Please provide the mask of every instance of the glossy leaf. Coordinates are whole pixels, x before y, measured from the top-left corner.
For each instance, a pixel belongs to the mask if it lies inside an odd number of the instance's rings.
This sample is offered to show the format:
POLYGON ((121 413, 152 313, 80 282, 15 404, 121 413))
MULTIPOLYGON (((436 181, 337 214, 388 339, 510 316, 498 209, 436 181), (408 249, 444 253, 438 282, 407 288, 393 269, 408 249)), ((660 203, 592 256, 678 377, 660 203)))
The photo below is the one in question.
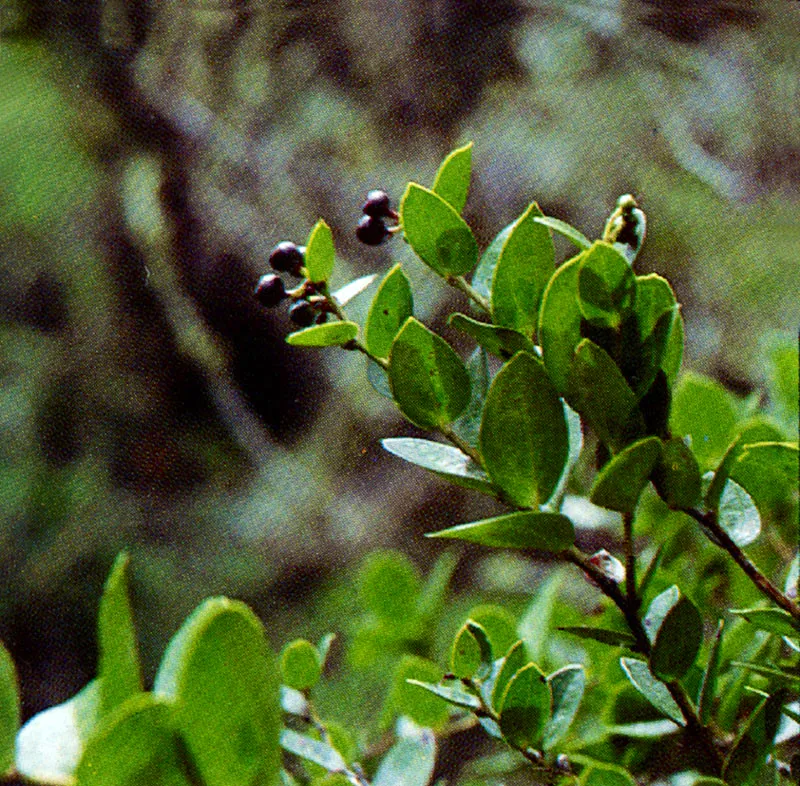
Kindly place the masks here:
POLYGON ((619 646, 628 647, 635 645, 636 639, 630 634, 626 632, 607 629, 584 626, 560 626, 558 630, 586 639, 592 640, 615 647, 619 646))
POLYGON ((544 676, 534 663, 529 663, 517 672, 507 684, 499 708, 499 726, 504 737, 514 746, 523 750, 538 743, 541 739, 550 716, 551 696, 550 688, 544 676))
POLYGON ((294 755, 318 765, 331 773, 344 772, 348 768, 340 752, 327 743, 289 729, 283 729, 280 733, 280 746, 285 750, 294 755))
POLYGON ((439 275, 465 275, 472 271, 478 261, 478 250, 477 243, 469 227, 454 208, 437 194, 415 183, 409 183, 401 202, 400 209, 401 221, 406 239, 416 254, 439 275))
POLYGON ((98 669, 101 709, 102 714, 106 714, 142 690, 141 670, 132 612, 128 595, 127 573, 129 561, 128 555, 123 552, 116 559, 105 585, 100 603, 98 622, 98 669))
POLYGON ((569 447, 564 409, 540 361, 527 353, 519 353, 501 369, 492 383, 486 401, 480 432, 479 444, 488 474, 514 504, 522 507, 535 506, 545 503, 553 493, 567 460, 569 447))
POLYGON ((621 767, 605 764, 592 764, 582 772, 579 782, 580 786, 636 786, 636 782, 630 774, 621 767))
POLYGON ((383 758, 372 780, 372 786, 427 786, 432 776, 435 763, 436 750, 435 737, 429 729, 422 729, 414 736, 401 737, 383 758))
POLYGON ((296 690, 302 691, 313 687, 320 679, 322 668, 320 655, 315 646, 304 639, 297 639, 284 646, 281 653, 280 666, 281 675, 283 684, 296 690))
POLYGON ((572 545, 575 537, 572 522, 566 517, 560 514, 531 511, 519 511, 491 518, 459 525, 433 533, 428 533, 427 537, 437 537, 462 540, 496 548, 533 549, 555 552, 562 551, 572 545))
POLYGON ((607 243, 596 242, 582 258, 578 273, 578 288, 579 306, 585 319, 594 325, 615 329, 619 327, 625 317, 633 308, 636 298, 636 278, 631 267, 622 255, 607 243))
POLYGON ((156 675, 154 691, 157 696, 174 703, 176 725, 186 743, 203 781, 210 786, 236 786, 268 781, 277 775, 279 767, 278 735, 280 720, 278 677, 275 659, 267 645, 263 627, 250 609, 242 603, 224 598, 212 598, 205 601, 189 616, 168 646, 156 675))
POLYGON ((584 693, 586 682, 586 676, 583 667, 578 664, 572 664, 563 667, 547 677, 550 688, 552 699, 551 713, 544 732, 543 746, 545 750, 550 750, 567 732, 577 712, 584 693))
POLYGON ((637 659, 623 657, 620 661, 623 670, 631 683, 656 709, 682 726, 685 724, 680 708, 670 694, 666 686, 653 675, 645 662, 637 659))
POLYGON ((447 722, 450 712, 449 706, 444 698, 414 683, 436 683, 442 678, 442 669, 430 660, 414 655, 404 654, 396 665, 392 679, 392 685, 385 704, 381 726, 385 728, 398 716, 410 717, 417 725, 432 728, 439 728, 447 722))
POLYGON ((737 545, 741 547, 749 545, 757 540, 761 532, 761 519, 758 509, 749 494, 737 483, 729 478, 724 486, 717 510, 717 520, 719 524, 737 545))
POLYGON ((572 361, 577 347, 582 340, 581 329, 582 314, 577 300, 578 274, 583 253, 560 265, 550 280, 543 295, 539 317, 538 336, 542 351, 543 362, 556 389, 562 396, 566 394, 572 361))
POLYGON ((448 320, 448 324, 469 335, 481 346, 487 351, 503 360, 508 360, 518 352, 525 351, 534 354, 535 350, 532 341, 516 330, 487 323, 476 320, 459 313, 453 313, 448 320))
POLYGON ((514 616, 502 606, 486 603, 471 607, 468 614, 469 620, 478 624, 484 630, 495 658, 509 650, 518 639, 516 628, 517 624, 514 616))
POLYGON ((405 416, 413 423, 421 428, 434 429, 447 425, 453 421, 464 411, 470 400, 470 380, 463 362, 447 342, 412 317, 406 322, 394 340, 390 353, 389 379, 394 399, 405 416))
POLYGON ((589 249, 592 244, 582 233, 567 223, 559 219, 547 216, 536 216, 533 220, 537 223, 550 229, 565 237, 580 249, 583 250, 589 249))
POLYGON ((286 338, 287 343, 293 346, 308 347, 342 346, 358 336, 359 329, 356 323, 348 321, 335 321, 318 325, 314 325, 289 334, 286 338))
POLYGON ((491 482, 488 475, 466 455, 453 446, 416 438, 388 438, 380 441, 384 448, 389 452, 411 463, 433 472, 454 484, 493 495, 497 494, 498 490, 491 482))
POLYGON ((766 631, 794 639, 800 639, 800 626, 787 611, 777 608, 752 608, 748 609, 729 609, 730 613, 740 616, 746 620, 757 629, 766 631))
POLYGON ((332 232, 330 228, 321 218, 312 229, 306 242, 305 265, 309 279, 314 283, 327 282, 333 270, 335 254, 332 232))
POLYGON ((469 679, 474 677, 480 669, 483 661, 480 644, 465 623, 456 634, 450 651, 450 672, 461 678, 469 679))
POLYGON ((760 442, 758 443, 745 445, 730 469, 730 477, 745 489, 759 507, 768 510, 770 505, 781 505, 797 496, 798 482, 798 443, 776 442, 760 442))
POLYGON ((668 611, 660 625, 654 639, 649 660, 651 672, 657 677, 668 682, 681 679, 693 664, 699 652, 703 638, 703 626, 701 617, 696 607, 688 598, 681 596, 675 605, 668 611))
POLYGON ((733 397, 716 381, 695 373, 688 373, 683 375, 674 388, 670 418, 670 429, 676 436, 689 437, 691 441, 691 448, 703 470, 712 468, 722 457, 733 439, 737 418, 735 403, 733 397))
POLYGON ((651 473, 661 455, 662 450, 661 441, 655 437, 647 437, 628 446, 610 460, 603 468, 595 480, 591 492, 590 498, 593 503, 602 507, 624 513, 632 513, 635 509, 642 491, 648 482, 651 473))
POLYGON ((497 234, 483 253, 472 277, 472 287, 491 304, 492 298, 492 285, 494 273, 502 249, 516 222, 512 222, 505 227, 497 234))
POLYGON ((190 786, 190 781, 185 774, 184 765, 178 753, 179 748, 172 722, 172 708, 169 703, 150 694, 140 693, 118 707, 89 740, 75 772, 75 786, 135 786, 155 780, 166 786, 190 786))
POLYGON ((93 680, 71 699, 37 714, 24 725, 17 736, 15 765, 18 772, 32 781, 47 783, 67 783, 71 781, 86 744, 96 729, 100 716, 99 707, 100 701, 97 681, 93 680))
POLYGON ((443 699, 452 705, 471 710, 476 710, 481 708, 481 702, 479 697, 473 694, 467 692, 457 684, 451 685, 443 685, 426 682, 415 679, 408 679, 408 683, 419 687, 443 699))
POLYGON ((781 717, 781 707, 786 699, 785 693, 781 690, 762 701, 750 715, 726 759, 723 770, 723 779, 731 786, 743 786, 752 782, 759 769, 764 765, 766 758, 773 748, 781 717))
POLYGON ((660 496, 671 509, 680 510, 694 507, 700 501, 702 481, 696 458, 688 446, 679 438, 673 438, 664 442, 661 459, 656 466, 651 478, 660 496))
POLYGON ((453 207, 456 212, 461 213, 467 200, 472 168, 472 151, 473 143, 471 142, 466 145, 452 151, 445 159, 439 168, 435 178, 432 190, 453 207))
POLYGON ((413 313, 413 296, 409 281, 399 264, 391 268, 382 281, 373 299, 364 328, 364 339, 366 347, 373 355, 383 358, 388 357, 392 343, 400 329, 413 313))
POLYGON ((567 389, 567 399, 572 407, 581 414, 597 435, 600 440, 615 453, 644 434, 644 423, 635 397, 618 367, 606 352, 588 339, 584 339, 578 346, 570 367, 567 389))
POLYGON ((651 384, 659 367, 664 371, 671 386, 674 382, 680 369, 683 351, 683 330, 679 307, 673 290, 667 280, 654 273, 636 277, 637 293, 635 308, 641 341, 640 360, 645 369, 636 392, 641 397, 651 384))
POLYGON ((653 599, 645 615, 642 620, 642 624, 649 641, 653 643, 664 620, 669 612, 679 601, 681 597, 681 593, 676 585, 672 585, 653 599))
POLYGON ((377 277, 377 274, 369 274, 360 277, 348 283, 332 293, 332 296, 340 306, 344 306, 368 288, 377 277))
POLYGON ((701 724, 705 726, 710 722, 713 706, 713 702, 716 695, 718 677, 721 658, 721 654, 724 626, 724 620, 719 620, 717 630, 712 642, 707 665, 704 670, 698 697, 698 716, 701 724))
POLYGON ((4 646, 0 642, 0 776, 14 766, 15 739, 20 725, 20 704, 16 671, 12 658, 4 646))
POLYGON ((512 677, 529 662, 524 642, 518 639, 509 649, 501 661, 492 686, 491 705, 496 711, 501 706, 504 693, 512 677))
POLYGON ((494 269, 491 288, 491 299, 493 322, 499 326, 517 330, 527 336, 531 336, 537 324, 539 307, 544 290, 554 271, 554 246, 548 230, 533 221, 534 217, 542 215, 536 203, 532 203, 525 212, 512 226, 500 250, 494 269))
POLYGON ((478 443, 480 426, 484 406, 490 383, 490 375, 488 358, 485 350, 480 346, 475 348, 465 364, 469 376, 471 392, 469 404, 452 425, 453 431, 472 447, 476 447, 478 443))

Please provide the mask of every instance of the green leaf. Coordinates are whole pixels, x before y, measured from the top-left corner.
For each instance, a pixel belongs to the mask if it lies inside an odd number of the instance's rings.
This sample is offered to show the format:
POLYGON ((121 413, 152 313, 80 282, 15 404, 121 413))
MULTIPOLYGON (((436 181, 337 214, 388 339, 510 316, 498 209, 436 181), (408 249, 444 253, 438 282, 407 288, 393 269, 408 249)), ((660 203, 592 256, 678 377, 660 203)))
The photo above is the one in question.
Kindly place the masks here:
POLYGON ((645 429, 637 400, 618 367, 606 352, 588 339, 584 339, 578 346, 570 368, 567 390, 567 399, 572 407, 581 414, 597 435, 614 453, 644 434, 645 429))
POLYGON ((382 446, 389 452, 411 463, 433 472, 454 484, 495 496, 500 492, 491 482, 488 475, 466 455, 453 446, 416 438, 388 438, 381 441, 382 446))
POLYGON ((441 685, 422 681, 415 679, 407 679, 408 683, 421 688, 443 699, 452 705, 471 710, 476 710, 481 708, 481 702, 479 697, 473 694, 467 692, 457 685, 441 685))
POLYGON ((468 619, 480 625, 488 637, 492 652, 498 654, 507 652, 517 641, 516 620, 505 608, 494 604, 479 604, 469 609, 468 619))
POLYGON ((798 366, 800 361, 797 345, 797 336, 792 334, 774 334, 767 337, 763 344, 763 353, 768 361, 766 379, 769 409, 792 434, 796 435, 798 427, 798 397, 797 393, 800 383, 798 366))
POLYGON ((766 512, 771 505, 781 505, 792 499, 796 499, 798 491, 798 443, 776 442, 760 442, 743 446, 741 453, 737 456, 730 470, 730 477, 746 490, 758 506, 766 512))
POLYGON ((451 423, 464 411, 470 400, 470 379, 464 364, 448 343, 410 316, 392 343, 389 360, 389 379, 394 398, 401 411, 413 424, 426 429, 438 429, 451 423))
MULTIPOLYGON (((661 720, 636 722, 623 724, 617 724, 607 727, 610 734, 623 736, 632 738, 649 739, 661 738, 679 731, 681 727, 677 725, 671 720, 665 719, 661 720)), ((725 786, 721 781, 719 786, 725 786)), ((692 786, 696 786, 696 780, 692 786)))
POLYGON ((427 786, 433 773, 436 752, 435 737, 429 729, 422 729, 414 736, 403 737, 396 742, 382 760, 372 780, 372 786, 427 786))
POLYGON ((491 304, 492 296, 492 283, 495 269, 503 247, 514 227, 516 222, 512 222, 497 234, 483 253, 472 277, 472 287, 491 304))
POLYGON ((501 662, 492 686, 491 705, 497 712, 500 708, 505 691, 512 677, 528 663, 526 648, 524 642, 518 640, 511 647, 501 662))
POLYGON ((664 683, 655 678, 645 662, 637 659, 623 657, 619 660, 622 668, 632 685, 660 712, 682 726, 685 722, 681 711, 664 683))
POLYGON ((656 552, 650 561, 640 581, 637 593, 640 598, 644 598, 651 583, 660 566, 664 556, 664 544, 662 543, 658 548, 656 552))
POLYGON ((369 274, 360 277, 350 282, 332 293, 332 296, 340 306, 344 306, 368 288, 376 278, 378 274, 369 274))
POLYGON ((457 213, 461 213, 467 200, 472 168, 472 151, 473 143, 471 142, 466 145, 452 151, 445 159, 439 168, 435 178, 432 190, 439 196, 452 206, 457 213))
MULTIPOLYGON (((756 674, 769 678, 773 681, 776 680, 791 687, 796 691, 800 688, 800 675, 789 673, 781 669, 765 666, 750 662, 733 660, 729 662, 731 667, 740 667, 756 674)), ((745 689, 756 690, 749 686, 745 686, 745 689)), ((786 707, 784 711, 786 714, 786 707)))
POLYGON ((452 425, 453 431, 472 447, 476 447, 478 443, 480 426, 484 406, 490 383, 490 377, 488 359, 486 352, 482 347, 476 347, 466 362, 466 367, 470 380, 471 394, 469 403, 465 410, 452 425))
POLYGON ((630 647, 636 644, 636 639, 630 634, 626 632, 585 626, 559 626, 558 630, 586 639, 594 640, 607 645, 614 646, 630 647))
POLYGON ((342 756, 336 749, 327 743, 289 729, 283 729, 280 733, 280 746, 285 750, 294 755, 318 765, 331 773, 343 772, 347 771, 347 765, 342 756))
POLYGON ((618 328, 627 314, 632 310, 636 299, 637 289, 636 277, 631 267, 623 256, 609 244, 599 241, 592 245, 581 261, 578 273, 578 284, 579 306, 584 318, 594 325, 614 329, 618 328))
POLYGON ((98 667, 101 713, 105 715, 129 698, 142 691, 141 671, 131 606, 129 601, 127 576, 129 557, 124 551, 117 556, 104 588, 100 603, 98 622, 98 667))
POLYGON ((499 725, 502 733, 512 746, 523 750, 538 743, 541 739, 550 715, 551 697, 550 688, 544 676, 535 664, 531 663, 518 670, 507 684, 499 708, 499 725))
POLYGON ((743 547, 755 542, 761 533, 761 519, 757 507, 748 493, 737 483, 730 478, 726 481, 717 509, 717 519, 719 524, 738 546, 743 547))
POLYGON ((302 691, 313 687, 320 679, 322 668, 321 657, 315 646, 304 639, 297 639, 286 644, 281 652, 280 669, 283 684, 296 690, 302 691))
POLYGON ((590 498, 593 503, 602 507, 624 513, 632 513, 635 509, 642 491, 648 482, 651 473, 661 455, 662 450, 661 441, 656 437, 648 437, 626 447, 606 464, 595 480, 591 492, 590 498))
POLYGON ((278 744, 280 720, 278 672, 274 656, 268 648, 262 624, 245 604, 225 598, 212 598, 203 602, 187 619, 168 645, 155 679, 154 691, 156 695, 174 703, 176 726, 185 740, 202 780, 209 786, 236 786, 271 781, 280 768, 278 744))
POLYGON ((777 608, 751 608, 749 609, 729 609, 729 612, 742 617, 759 630, 764 630, 782 636, 786 636, 796 640, 800 638, 800 626, 787 611, 777 608))
POLYGON ((696 607, 687 597, 681 596, 665 615, 655 635, 649 659, 650 669, 655 676, 667 682, 674 681, 682 678, 694 663, 701 647, 703 638, 703 626, 701 617, 696 607))
POLYGON ((681 593, 676 585, 672 585, 653 599, 642 621, 643 627, 650 642, 653 643, 664 620, 671 609, 677 604, 681 597, 681 593))
POLYGON ((15 740, 20 724, 20 705, 16 672, 12 658, 4 646, 0 642, 0 775, 10 770, 14 765, 15 740))
POLYGON ((377 291, 370 307, 364 330, 365 347, 374 355, 382 358, 388 357, 392 343, 400 329, 413 312, 413 297, 410 282, 398 263, 388 271, 377 291))
POLYGON ((745 725, 727 757, 723 769, 724 781, 731 786, 742 786, 751 783, 773 748, 781 717, 781 706, 786 700, 786 694, 782 689, 767 698, 762 700, 746 721, 745 725))
POLYGON ((518 352, 525 351, 533 354, 535 350, 532 341, 516 330, 479 321, 459 313, 453 313, 448 320, 448 324, 469 335, 484 349, 503 360, 508 360, 518 352))
POLYGON ((586 250, 590 248, 592 244, 581 232, 562 220, 547 216, 536 216, 533 220, 537 223, 547 227, 552 230, 565 237, 581 250, 586 250))
POLYGON ((330 227, 321 218, 312 229, 306 242, 306 250, 304 255, 306 268, 309 280, 315 283, 327 282, 333 269, 335 253, 332 233, 330 227))
POLYGON ((461 678, 470 679, 477 675, 484 662, 491 663, 491 656, 487 659, 482 658, 481 644, 465 622, 459 630, 454 638, 450 653, 450 672, 461 678))
POLYGON ((531 511, 519 511, 491 518, 459 525, 433 533, 428 533, 426 537, 437 537, 462 540, 496 548, 533 549, 556 552, 569 548, 574 542, 574 527, 568 518, 560 514, 531 511))
POLYGON ((16 769, 20 774, 34 782, 51 783, 70 783, 87 742, 93 735, 99 720, 99 689, 97 680, 93 680, 71 699, 37 714, 22 727, 16 739, 16 769))
POLYGON ((572 664, 563 667, 547 677, 552 696, 552 704, 550 717, 547 723, 544 735, 543 746, 545 750, 550 750, 567 732, 576 714, 585 690, 586 678, 583 667, 578 664, 572 664))
POLYGON ((557 485, 568 457, 569 445, 564 409, 540 361, 527 353, 519 353, 501 369, 493 381, 486 400, 479 438, 480 450, 490 477, 516 506, 527 507, 539 506, 549 499, 557 485))
POLYGON ((603 764, 595 764, 582 771, 580 779, 580 786, 635 786, 636 782, 630 774, 621 767, 603 764))
POLYGON ((538 337, 541 345, 544 364, 555 387, 562 396, 567 392, 570 370, 576 347, 582 341, 581 328, 582 314, 579 307, 577 293, 580 264, 586 251, 561 265, 551 278, 543 295, 539 318, 538 337))
POLYGON ((393 401, 391 390, 388 378, 388 373, 382 368, 369 359, 366 359, 366 374, 368 381, 374 390, 383 397, 393 401))
POLYGON ((440 728, 447 722, 450 711, 448 704, 444 698, 420 687, 416 682, 431 683, 436 682, 442 678, 442 670, 430 660, 414 655, 404 654, 397 665, 392 678, 392 685, 385 704, 381 726, 386 728, 396 716, 407 716, 420 726, 432 728, 440 728))
POLYGON ((714 699, 716 695, 718 674, 721 658, 721 650, 724 626, 724 620, 720 619, 718 623, 717 631, 712 642, 707 665, 704 671, 698 697, 698 715, 701 725, 706 726, 710 722, 714 699))
POLYGON ((469 274, 476 265, 478 258, 477 243, 469 227, 454 208, 434 192, 414 183, 409 183, 400 205, 401 221, 406 239, 416 254, 430 267, 441 276, 469 274))
POLYGON ((408 557, 398 551, 375 551, 368 555, 359 571, 358 582, 358 595, 362 606, 382 621, 396 624, 407 620, 414 615, 421 588, 421 581, 418 571, 408 557))
POLYGON ((662 455, 652 474, 651 478, 660 496, 672 510, 691 509, 700 501, 702 481, 698 464, 693 452, 681 439, 676 437, 664 442, 662 455))
POLYGON ((336 321, 318 325, 314 325, 292 333, 286 337, 286 342, 293 346, 314 347, 342 346, 358 336, 359 329, 356 323, 348 321, 336 321))
POLYGON ((539 308, 543 292, 554 270, 554 246, 548 230, 534 222, 533 217, 542 215, 537 203, 532 203, 525 212, 512 226, 500 250, 494 269, 491 288, 492 292, 491 300, 493 321, 497 325, 517 330, 526 336, 532 336, 537 323, 539 308))
POLYGON ((703 470, 712 468, 719 462, 734 437, 737 418, 736 406, 732 395, 717 382, 709 378, 690 372, 682 376, 674 388, 670 418, 670 429, 675 436, 689 437, 691 441, 691 448, 703 470))
POLYGON ((75 772, 75 786, 136 786, 140 784, 156 782, 165 786, 190 786, 190 782, 184 773, 184 765, 179 754, 179 743, 174 732, 172 708, 168 703, 148 693, 140 693, 125 702, 112 712, 88 742, 75 772))
POLYGON ((468 619, 465 624, 466 629, 478 644, 479 651, 480 663, 476 675, 480 679, 484 679, 488 677, 494 660, 491 642, 487 632, 482 625, 472 619, 468 619))
POLYGON ((636 277, 637 291, 635 310, 637 316, 641 343, 641 363, 647 369, 647 373, 642 374, 641 387, 636 391, 642 394, 648 389, 659 367, 665 372, 669 383, 673 384, 680 368, 683 350, 683 332, 681 316, 674 291, 667 280, 654 273, 636 277))

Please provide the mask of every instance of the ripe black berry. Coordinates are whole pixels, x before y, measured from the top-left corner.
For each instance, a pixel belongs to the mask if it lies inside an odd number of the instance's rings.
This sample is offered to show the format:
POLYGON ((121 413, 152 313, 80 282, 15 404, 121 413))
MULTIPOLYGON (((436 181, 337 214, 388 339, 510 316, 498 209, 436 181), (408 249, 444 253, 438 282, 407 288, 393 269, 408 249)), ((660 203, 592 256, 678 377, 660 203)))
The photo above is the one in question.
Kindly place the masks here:
POLYGON ((300 271, 304 264, 304 258, 302 253, 296 244, 290 241, 283 241, 274 248, 269 257, 270 266, 275 270, 281 272, 287 272, 296 277, 300 277, 300 271))
POLYGON ((255 295, 260 304, 266 307, 272 307, 276 306, 286 297, 286 293, 283 281, 277 274, 267 274, 260 279, 255 289, 255 295))
POLYGON ((369 215, 365 215, 360 220, 356 229, 356 236, 362 242, 368 245, 375 246, 381 244, 389 234, 389 231, 381 218, 377 218, 369 215))
POLYGON ((365 215, 376 218, 393 217, 393 212, 390 206, 390 199, 387 193, 381 190, 371 190, 367 195, 366 201, 362 207, 362 211, 365 215))
POLYGON ((300 301, 293 304, 290 308, 288 313, 292 322, 301 327, 309 327, 313 323, 316 316, 316 311, 312 305, 306 301, 300 301))

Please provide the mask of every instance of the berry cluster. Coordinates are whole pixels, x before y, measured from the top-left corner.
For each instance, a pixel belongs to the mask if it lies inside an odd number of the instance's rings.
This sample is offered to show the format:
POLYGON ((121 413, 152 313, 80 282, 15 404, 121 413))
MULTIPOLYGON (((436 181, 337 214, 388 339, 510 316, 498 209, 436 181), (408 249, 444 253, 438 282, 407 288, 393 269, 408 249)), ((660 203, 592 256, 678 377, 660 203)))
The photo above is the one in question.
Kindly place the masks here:
POLYGON ((381 190, 373 190, 368 193, 362 209, 363 215, 356 228, 356 235, 359 240, 367 245, 375 246, 380 244, 393 233, 394 228, 390 229, 386 226, 385 219, 398 220, 399 216, 391 207, 389 195, 381 190))
POLYGON ((256 298, 263 307, 272 308, 280 304, 283 300, 288 299, 292 301, 288 314, 293 323, 301 327, 307 327, 315 323, 320 324, 326 322, 328 315, 327 299, 318 293, 316 286, 307 278, 295 289, 287 290, 279 273, 287 273, 299 279, 304 275, 304 249, 289 241, 282 241, 271 251, 268 264, 278 273, 269 273, 259 279, 254 292, 256 298))

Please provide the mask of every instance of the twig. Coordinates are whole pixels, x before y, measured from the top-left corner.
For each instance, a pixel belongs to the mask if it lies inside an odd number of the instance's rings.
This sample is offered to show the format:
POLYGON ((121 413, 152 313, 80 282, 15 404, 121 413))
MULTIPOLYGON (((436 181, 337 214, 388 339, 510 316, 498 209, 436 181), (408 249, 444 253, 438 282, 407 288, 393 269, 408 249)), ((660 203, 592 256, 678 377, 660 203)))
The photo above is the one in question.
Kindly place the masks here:
POLYGON ((469 284, 463 276, 446 276, 447 283, 462 292, 487 314, 491 314, 491 306, 488 300, 476 290, 473 286, 469 284))

